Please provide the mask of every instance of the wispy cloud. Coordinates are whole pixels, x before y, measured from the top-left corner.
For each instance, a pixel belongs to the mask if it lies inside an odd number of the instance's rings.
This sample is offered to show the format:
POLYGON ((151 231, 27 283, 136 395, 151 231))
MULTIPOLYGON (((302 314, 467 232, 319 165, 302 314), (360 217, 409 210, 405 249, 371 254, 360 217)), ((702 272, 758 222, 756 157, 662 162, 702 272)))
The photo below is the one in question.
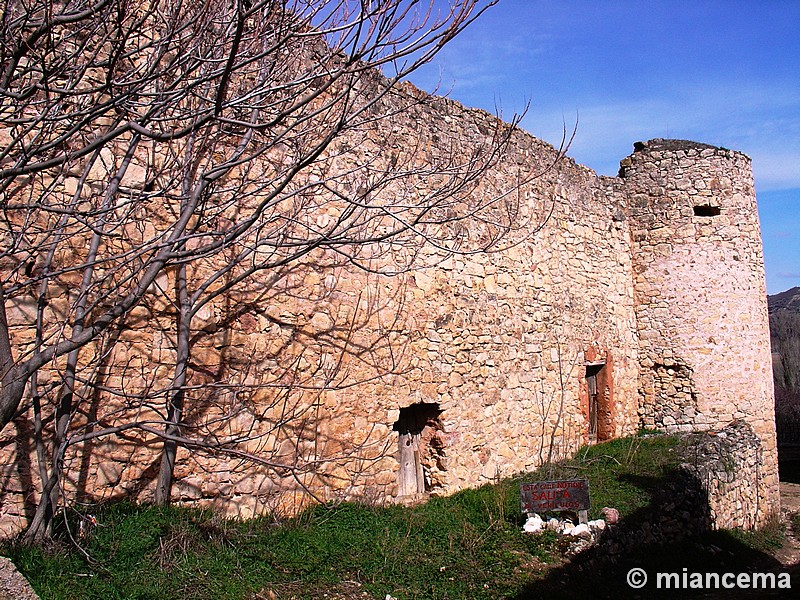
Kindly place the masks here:
POLYGON ((616 162, 628 154, 634 141, 656 137, 687 138, 741 150, 752 157, 759 190, 800 187, 800 91, 738 89, 726 84, 697 90, 680 101, 665 97, 643 98, 582 105, 575 99, 576 108, 552 107, 531 111, 522 124, 534 134, 552 143, 560 138, 564 121, 570 126, 577 117, 578 129, 570 154, 578 161, 606 174, 616 172, 616 162))
POLYGON ((468 30, 447 46, 430 64, 425 66, 412 76, 412 81, 418 86, 429 91, 436 87, 467 104, 474 104, 486 108, 486 98, 494 98, 505 92, 510 95, 515 94, 514 80, 527 65, 536 60, 538 56, 547 54, 552 49, 553 41, 551 36, 544 32, 528 31, 524 37, 518 32, 494 32, 490 29, 468 30), (502 64, 502 68, 498 68, 498 63, 502 64))

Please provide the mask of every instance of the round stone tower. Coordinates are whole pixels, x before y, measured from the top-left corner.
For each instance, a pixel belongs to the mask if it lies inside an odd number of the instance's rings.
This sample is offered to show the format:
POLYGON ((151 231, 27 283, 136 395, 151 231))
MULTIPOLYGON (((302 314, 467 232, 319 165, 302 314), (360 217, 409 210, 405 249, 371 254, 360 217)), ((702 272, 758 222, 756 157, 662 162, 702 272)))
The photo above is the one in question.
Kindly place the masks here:
POLYGON ((658 139, 636 144, 634 153, 620 163, 627 198, 633 253, 634 298, 640 344, 639 409, 641 426, 669 431, 718 430, 735 420, 748 422, 761 441, 763 451, 757 522, 762 523, 779 505, 770 342, 761 238, 750 159, 742 153, 688 141, 658 139))

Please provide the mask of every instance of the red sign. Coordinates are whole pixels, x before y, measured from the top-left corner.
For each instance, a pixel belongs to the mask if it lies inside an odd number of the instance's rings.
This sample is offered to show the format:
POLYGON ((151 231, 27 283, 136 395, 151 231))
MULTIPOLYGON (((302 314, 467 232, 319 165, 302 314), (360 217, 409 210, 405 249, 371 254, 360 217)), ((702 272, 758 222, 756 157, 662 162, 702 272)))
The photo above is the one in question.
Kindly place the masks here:
POLYGON ((521 484, 521 505, 523 513, 539 513, 553 511, 571 511, 588 510, 590 506, 589 495, 589 480, 566 480, 525 483, 521 484))

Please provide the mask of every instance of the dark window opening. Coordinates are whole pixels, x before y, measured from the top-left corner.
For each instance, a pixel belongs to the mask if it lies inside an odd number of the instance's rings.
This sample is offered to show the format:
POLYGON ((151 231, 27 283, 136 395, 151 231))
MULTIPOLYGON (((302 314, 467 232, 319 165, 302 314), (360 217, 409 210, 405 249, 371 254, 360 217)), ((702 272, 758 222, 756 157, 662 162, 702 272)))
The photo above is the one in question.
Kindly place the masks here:
POLYGON ((419 403, 401 409, 398 421, 394 425, 393 429, 398 432, 398 461, 400 465, 400 472, 398 478, 398 496, 408 496, 428 492, 439 483, 437 475, 444 469, 440 457, 442 450, 441 441, 437 435, 441 429, 440 416, 442 412, 438 403, 419 403))
POLYGON ((710 217, 720 215, 721 211, 719 207, 708 205, 699 205, 694 207, 694 216, 710 217))

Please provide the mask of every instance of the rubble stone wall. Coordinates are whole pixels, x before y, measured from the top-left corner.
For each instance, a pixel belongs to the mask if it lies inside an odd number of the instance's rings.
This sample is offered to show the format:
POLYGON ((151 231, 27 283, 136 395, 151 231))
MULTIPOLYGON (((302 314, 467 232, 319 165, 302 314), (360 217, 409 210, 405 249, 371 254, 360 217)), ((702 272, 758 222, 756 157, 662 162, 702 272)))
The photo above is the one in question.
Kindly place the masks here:
MULTIPOLYGON (((399 492, 401 410, 425 403, 425 427, 419 436, 426 492, 449 493, 534 467, 572 452, 589 440, 586 364, 606 369, 602 426, 605 437, 628 435, 645 425, 670 431, 721 426, 736 418, 750 423, 764 446, 759 516, 776 508, 776 472, 769 349, 762 261, 749 160, 741 154, 710 147, 667 148, 660 141, 624 161, 622 178, 599 177, 523 131, 516 131, 505 153, 473 190, 473 198, 510 192, 519 196, 519 226, 509 233, 501 252, 447 254, 428 244, 415 248, 415 268, 394 278, 356 269, 327 253, 312 254, 280 274, 266 274, 203 307, 195 316, 186 423, 209 444, 239 439, 235 453, 179 449, 175 472, 174 500, 213 506, 233 516, 289 511, 309 500, 357 498, 379 501, 395 500, 399 492), (697 202, 721 209, 716 217, 693 216, 697 202)), ((174 316, 168 297, 157 290, 125 318, 117 337, 86 348, 86 358, 105 357, 93 374, 100 390, 78 417, 93 429, 133 420, 157 422, 172 373, 174 316), (135 399, 148 393, 153 401, 143 408, 135 399)), ((430 99, 393 112, 392 127, 366 132, 326 165, 346 171, 364 154, 383 161, 381 150, 416 148, 416 161, 487 144, 499 122, 491 115, 441 99, 430 99)), ((65 498, 92 501, 128 496, 142 501, 152 498, 160 447, 144 428, 75 445, 66 456, 65 498)), ((31 422, 20 418, 2 434, 3 535, 26 525, 38 494, 31 422)), ((33 299, 23 296, 7 299, 16 344, 30 343, 33 299)), ((408 248, 376 257, 376 266, 407 258, 408 248)), ((419 195, 437 189, 434 178, 413 183, 419 195)), ((171 290, 174 274, 166 274, 157 288, 171 290)), ((408 98, 421 93, 405 87, 408 98)))
POLYGON ((769 500, 762 493, 765 463, 764 450, 761 441, 746 421, 735 421, 719 431, 697 438, 688 450, 691 454, 681 468, 695 476, 707 496, 709 508, 710 525, 715 529, 743 528, 752 529, 763 524, 764 502, 769 500))
POLYGON ((762 524, 761 498, 759 492, 764 458, 762 444, 750 425, 743 421, 736 421, 718 431, 682 433, 679 449, 681 462, 677 469, 668 473, 650 490, 651 498, 646 506, 623 519, 617 526, 606 528, 597 543, 586 556, 588 565, 599 569, 623 553, 633 555, 650 552, 656 547, 706 535, 710 530, 735 528, 752 529, 762 524))

